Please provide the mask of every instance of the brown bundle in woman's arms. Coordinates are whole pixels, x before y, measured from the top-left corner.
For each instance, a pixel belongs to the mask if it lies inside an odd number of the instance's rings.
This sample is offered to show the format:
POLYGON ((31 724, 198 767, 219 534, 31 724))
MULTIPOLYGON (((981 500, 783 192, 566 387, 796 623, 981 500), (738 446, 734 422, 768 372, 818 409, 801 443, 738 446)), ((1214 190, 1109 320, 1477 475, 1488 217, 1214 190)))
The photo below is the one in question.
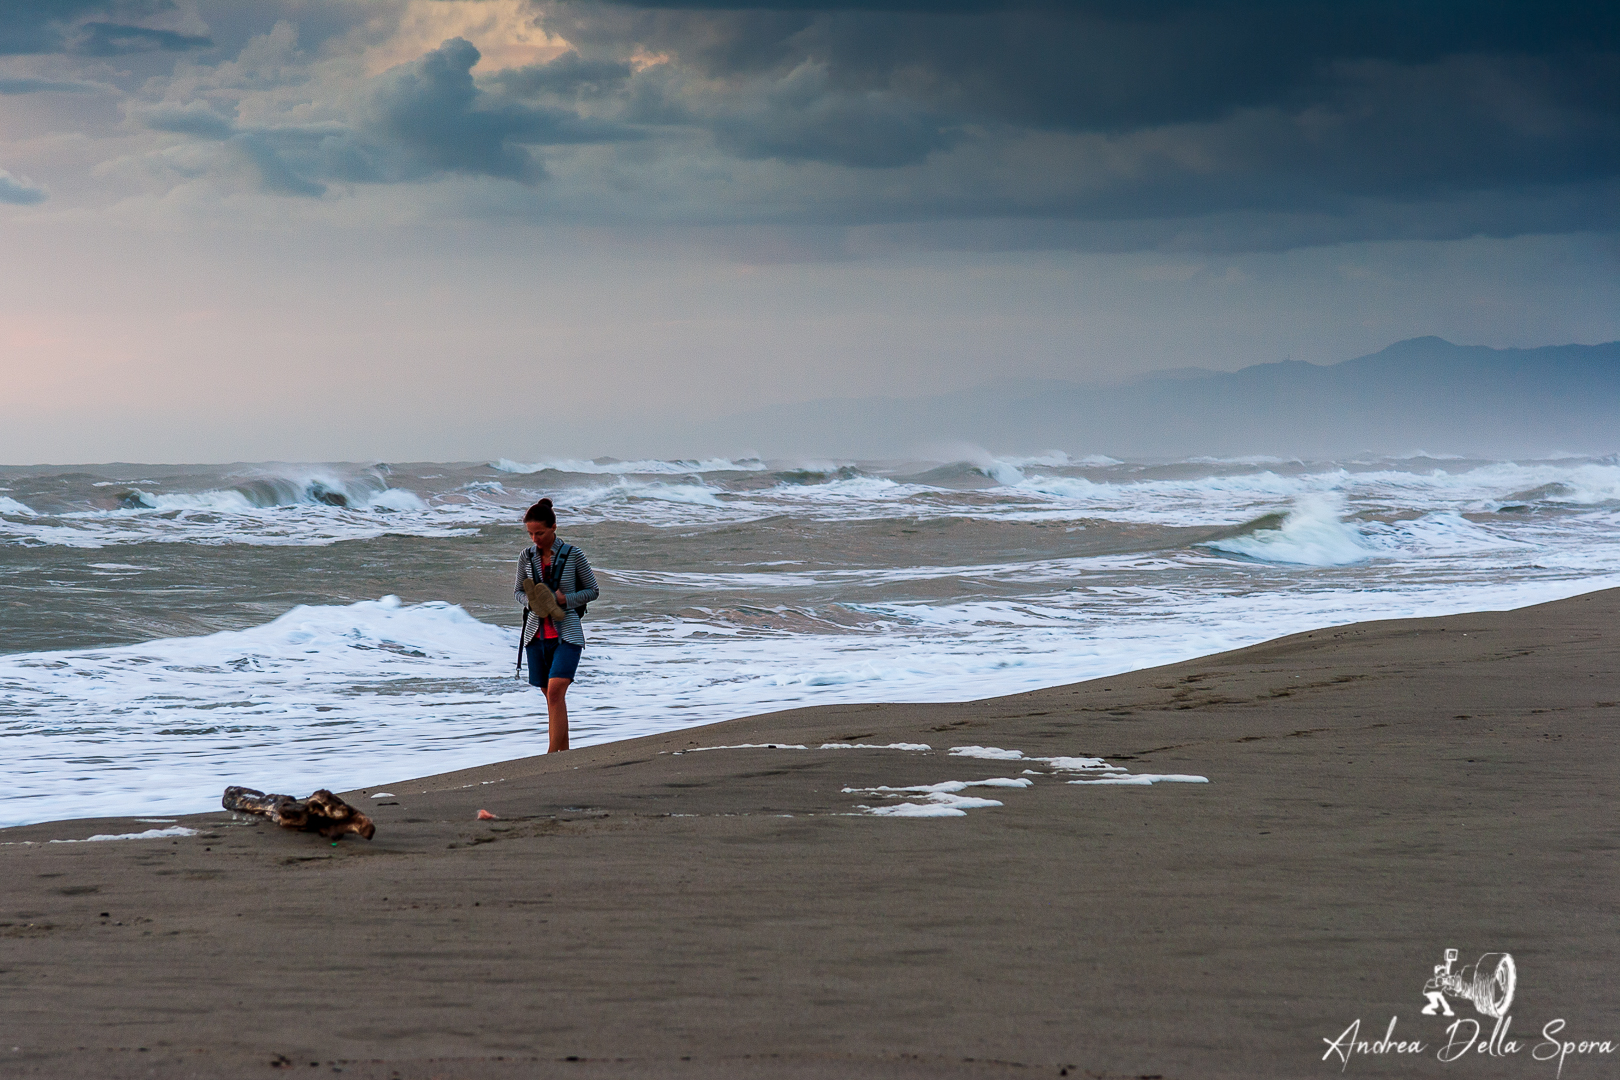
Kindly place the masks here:
POLYGON ((558 604, 555 593, 544 583, 525 580, 522 586, 528 599, 530 610, 542 618, 562 619, 567 612, 558 604))

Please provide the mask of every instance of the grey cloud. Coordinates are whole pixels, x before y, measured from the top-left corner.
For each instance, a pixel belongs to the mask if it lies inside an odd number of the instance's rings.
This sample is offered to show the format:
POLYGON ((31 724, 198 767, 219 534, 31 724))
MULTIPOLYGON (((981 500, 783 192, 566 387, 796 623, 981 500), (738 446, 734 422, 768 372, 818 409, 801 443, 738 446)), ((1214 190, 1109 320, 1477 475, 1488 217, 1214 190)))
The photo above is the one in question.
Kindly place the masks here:
POLYGON ((757 107, 717 117, 712 125, 721 146, 742 157, 821 161, 856 167, 890 167, 918 163, 934 152, 956 143, 960 132, 947 120, 902 97, 880 91, 848 92, 831 89, 824 67, 807 64, 795 69, 758 99, 757 107))
POLYGON ((78 81, 67 81, 30 78, 0 78, 0 95, 16 95, 57 92, 66 93, 96 93, 107 92, 114 89, 103 84, 78 81))
POLYGON ((306 178, 293 169, 278 151, 271 139, 256 133, 248 132, 231 136, 226 146, 255 169, 265 190, 277 194, 305 197, 318 197, 326 193, 325 185, 306 178))
POLYGON ((0 54, 32 54, 62 51, 65 47, 64 30, 74 20, 108 10, 112 5, 102 0, 0 0, 0 54))
POLYGON ((173 8, 173 3, 162 0, 0 0, 0 55, 68 52, 100 57, 155 51, 185 51, 212 45, 210 38, 141 26, 114 20, 137 18, 173 8))
POLYGON ((446 170, 520 179, 530 176, 535 164, 518 142, 539 135, 547 118, 534 110, 486 105, 470 73, 481 55, 471 43, 457 37, 413 63, 389 71, 373 95, 366 131, 400 156, 420 166, 421 173, 446 170))
POLYGON ((4 170, 0 168, 0 203, 19 205, 32 205, 44 201, 47 196, 43 190, 20 181, 4 170))
MULTIPOLYGON (((480 55, 475 47, 460 38, 450 40, 418 60, 386 71, 349 103, 349 118, 320 125, 242 125, 220 115, 202 102, 148 109, 137 115, 147 128, 225 143, 229 154, 253 167, 267 192, 310 197, 325 194, 325 180, 359 183, 401 183, 453 172, 533 183, 543 178, 543 167, 529 148, 639 139, 642 133, 621 124, 592 119, 566 109, 528 105, 478 87, 470 74, 480 55)), ((546 76, 530 71, 525 86, 540 85, 546 76)))
POLYGON ((352 179, 379 181, 414 179, 444 171, 533 182, 541 178, 543 169, 528 148, 639 139, 640 133, 624 125, 585 117, 568 109, 527 105, 479 88, 470 72, 481 56, 472 43, 453 38, 418 60, 381 75, 351 141, 330 143, 326 149, 333 162, 365 163, 352 179))
MULTIPOLYGON (((938 7, 920 4, 783 4, 764 1, 736 11, 692 10, 713 5, 559 3, 548 21, 567 37, 603 46, 635 42, 650 51, 667 52, 712 79, 792 69, 808 59, 824 65, 835 85, 851 90, 894 89, 976 120, 1117 133, 1147 126, 1214 120, 1240 107, 1300 107, 1331 93, 1333 64, 1373 59, 1417 66, 1457 54, 1567 56, 1613 54, 1620 46, 1620 8, 1578 3, 1434 3, 1253 0, 1211 3, 961 3, 938 7)), ((1594 80, 1585 87, 1588 98, 1614 109, 1613 81, 1594 80)))
POLYGON ((193 102, 183 107, 160 107, 141 112, 140 118, 144 125, 152 130, 196 136, 201 138, 221 140, 231 137, 235 132, 235 123, 230 119, 219 115, 202 102, 193 102))
POLYGON ((92 22, 81 25, 71 43, 71 50, 88 56, 106 57, 153 51, 184 51, 210 47, 213 43, 210 37, 198 35, 189 35, 166 30, 106 22, 92 22))
MULTIPOLYGON (((903 189, 852 180, 848 198, 783 200, 784 220, 816 215, 845 223, 988 217, 1114 222, 1110 232, 1197 234, 1173 224, 1211 215, 1271 215, 1266 246, 1296 227, 1300 244, 1331 231, 1342 238, 1381 236, 1397 221, 1420 225, 1399 207, 1423 205, 1425 231, 1464 237, 1479 231, 1481 204, 1498 207, 1491 234, 1545 226, 1562 190, 1590 210, 1580 192, 1613 184, 1620 170, 1620 7, 1510 0, 1494 4, 1253 0, 1140 4, 1114 0, 924 4, 900 1, 811 3, 786 0, 604 4, 561 1, 548 8, 547 25, 589 52, 629 48, 667 55, 686 79, 664 77, 664 114, 709 128, 721 148, 738 157, 911 168, 903 189), (779 91, 806 69, 819 73, 815 93, 796 97, 779 91), (730 101, 715 101, 714 86, 729 88, 730 101)), ((631 88, 647 97, 645 72, 631 88)))
MULTIPOLYGON (((270 86, 218 65, 214 81, 188 73, 169 93, 212 101, 139 114, 149 128, 222 143, 221 154, 256 171, 267 191, 313 197, 332 184, 409 183, 452 175, 513 181, 503 195, 483 184, 479 204, 546 219, 681 225, 878 226, 977 221, 1036 246, 1053 237, 1076 246, 1240 245, 1244 234, 1260 249, 1404 236, 1445 237, 1614 227, 1604 195, 1620 184, 1620 8, 1565 3, 1374 0, 1155 0, 826 0, 648 0, 630 4, 535 0, 545 26, 576 46, 551 62, 475 77, 478 49, 460 38, 365 81, 333 62, 370 16, 356 4, 307 9, 272 0, 263 7, 208 8, 210 34, 245 46, 278 18, 298 19, 300 51, 287 50, 270 86), (317 48, 305 42, 304 16, 327 19, 317 48), (257 124, 236 124, 220 114, 237 103, 257 124)), ((29 25, 80 28, 144 23, 151 7, 47 0, 29 25)), ((214 60, 204 53, 186 71, 206 72, 214 60)))
POLYGON ((576 51, 568 51, 547 63, 504 70, 487 79, 487 85, 513 97, 532 97, 546 94, 570 97, 584 95, 594 96, 622 89, 631 77, 633 68, 628 62, 599 59, 586 59, 576 51))

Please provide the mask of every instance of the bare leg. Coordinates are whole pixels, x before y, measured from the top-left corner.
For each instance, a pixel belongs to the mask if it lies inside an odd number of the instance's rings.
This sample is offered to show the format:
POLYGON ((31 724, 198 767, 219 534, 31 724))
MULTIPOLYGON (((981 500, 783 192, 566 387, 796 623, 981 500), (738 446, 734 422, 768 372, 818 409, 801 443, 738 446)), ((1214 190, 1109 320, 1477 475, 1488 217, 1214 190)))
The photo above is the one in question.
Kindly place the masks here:
POLYGON ((567 707, 565 695, 572 679, 550 678, 546 687, 546 696, 548 708, 548 723, 550 739, 548 752, 554 753, 569 750, 567 707))

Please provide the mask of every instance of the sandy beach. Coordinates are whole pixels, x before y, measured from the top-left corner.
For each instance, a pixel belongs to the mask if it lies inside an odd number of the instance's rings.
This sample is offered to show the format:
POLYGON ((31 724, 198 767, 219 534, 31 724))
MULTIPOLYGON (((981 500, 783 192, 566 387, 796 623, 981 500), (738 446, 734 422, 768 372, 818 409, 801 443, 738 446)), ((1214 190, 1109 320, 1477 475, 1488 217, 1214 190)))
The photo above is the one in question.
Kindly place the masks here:
MULTIPOLYGON (((344 793, 375 816, 377 838, 336 843, 220 812, 181 819, 197 836, 78 844, 48 843, 165 827, 124 818, 58 822, 0 832, 0 1076, 230 1078, 325 1073, 388 1080, 495 1077, 968 1077, 1555 1076, 1540 1032, 1561 1018, 1563 1039, 1620 1041, 1616 770, 1620 757, 1620 589, 1526 609, 1330 628, 1196 661, 1020 695, 959 704, 832 706, 786 712, 344 793), (1492 1052, 1441 1061, 1449 1019, 1420 1015, 1425 981, 1448 947, 1470 964, 1482 953, 1511 952, 1518 970, 1511 1029, 1492 1052), (1001 802, 949 817, 883 817, 861 811, 907 799, 871 790, 994 778, 1030 785, 962 788, 957 795, 1001 802), (1137 775, 1196 774, 1209 783, 1095 784, 1032 759, 1096 755, 1137 775), (1360 1020, 1360 1040, 1378 1040, 1391 1022, 1423 1051, 1334 1053, 1330 1044, 1360 1020), (966 746, 1022 751, 1021 761, 950 754, 966 746), (822 743, 927 744, 931 749, 821 749, 822 743)), ((1620 1076, 1620 1052, 1564 1054, 1562 1077, 1620 1076)), ((1493 1021, 1458 997, 1449 1004, 1488 1040, 1493 1021)))

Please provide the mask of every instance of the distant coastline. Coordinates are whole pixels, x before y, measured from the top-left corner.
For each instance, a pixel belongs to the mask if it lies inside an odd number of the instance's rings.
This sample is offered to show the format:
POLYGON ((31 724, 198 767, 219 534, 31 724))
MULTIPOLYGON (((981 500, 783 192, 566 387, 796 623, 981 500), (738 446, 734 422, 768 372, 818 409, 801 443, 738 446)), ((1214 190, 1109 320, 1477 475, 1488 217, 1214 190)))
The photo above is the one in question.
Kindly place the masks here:
POLYGON ((1255 365, 1227 373, 1188 368, 1153 373, 1123 384, 1087 384, 1059 381, 997 381, 954 393, 912 398, 828 399, 748 411, 705 425, 701 437, 716 446, 748 446, 766 454, 839 452, 874 457, 974 442, 996 453, 1031 453, 1053 448, 1075 453, 1164 459, 1194 455, 1277 455, 1288 459, 1433 454, 1490 457, 1598 455, 1620 452, 1620 342, 1507 349, 1456 345, 1434 336, 1396 342, 1382 351, 1328 366, 1296 361, 1255 365))

